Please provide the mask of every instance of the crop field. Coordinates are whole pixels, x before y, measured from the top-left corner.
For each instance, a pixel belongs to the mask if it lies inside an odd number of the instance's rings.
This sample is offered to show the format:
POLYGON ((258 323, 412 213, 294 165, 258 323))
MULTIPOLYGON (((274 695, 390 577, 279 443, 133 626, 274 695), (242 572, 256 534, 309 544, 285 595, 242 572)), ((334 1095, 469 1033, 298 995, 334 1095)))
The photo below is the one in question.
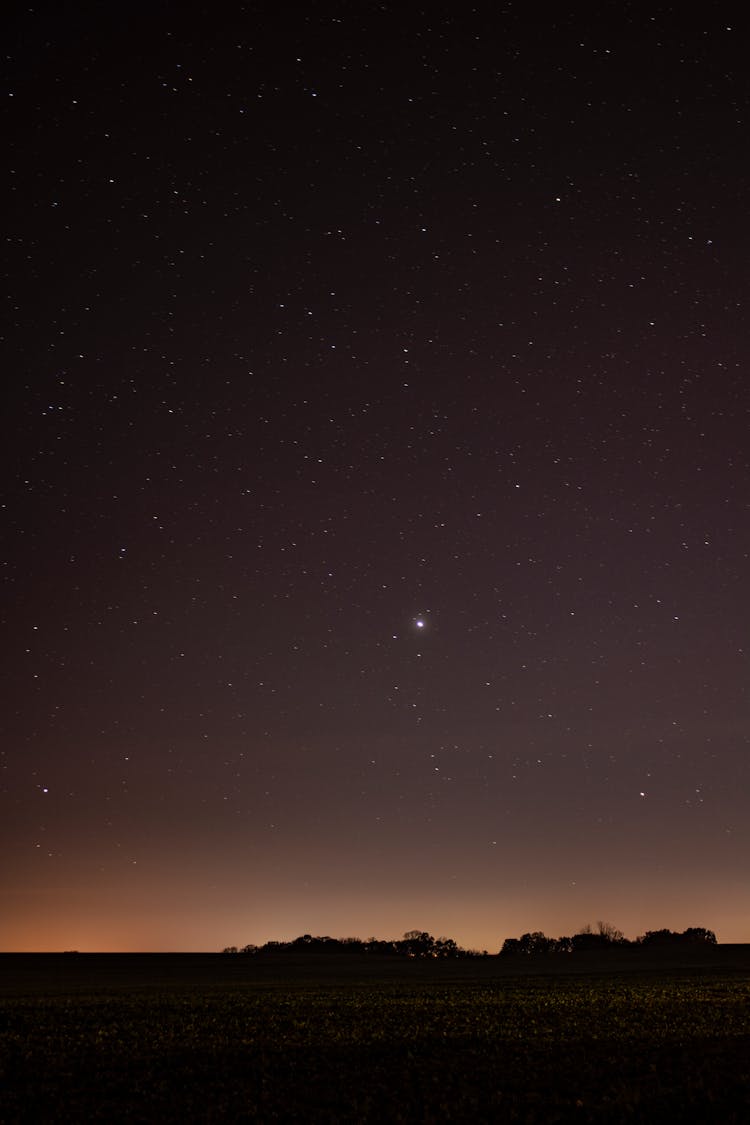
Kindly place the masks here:
POLYGON ((717 968, 599 973, 507 972, 483 965, 467 968, 357 965, 255 970, 237 958, 191 973, 188 962, 179 972, 166 961, 97 964, 82 954, 73 971, 3 971, 0 993, 0 1119, 1 1123, 126 1122, 677 1122, 690 1120, 745 1123, 750 1120, 750 972, 717 968))

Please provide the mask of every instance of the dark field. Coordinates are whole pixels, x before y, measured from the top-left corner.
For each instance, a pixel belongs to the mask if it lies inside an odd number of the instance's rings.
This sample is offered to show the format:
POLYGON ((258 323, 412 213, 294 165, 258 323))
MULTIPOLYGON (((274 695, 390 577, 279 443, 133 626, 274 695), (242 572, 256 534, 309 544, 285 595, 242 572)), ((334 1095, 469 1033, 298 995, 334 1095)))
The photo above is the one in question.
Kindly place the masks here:
POLYGON ((2 1122, 475 1122, 750 1122, 750 949, 722 946, 675 959, 628 953, 427 962, 362 957, 206 955, 0 955, 0 1118, 2 1122))

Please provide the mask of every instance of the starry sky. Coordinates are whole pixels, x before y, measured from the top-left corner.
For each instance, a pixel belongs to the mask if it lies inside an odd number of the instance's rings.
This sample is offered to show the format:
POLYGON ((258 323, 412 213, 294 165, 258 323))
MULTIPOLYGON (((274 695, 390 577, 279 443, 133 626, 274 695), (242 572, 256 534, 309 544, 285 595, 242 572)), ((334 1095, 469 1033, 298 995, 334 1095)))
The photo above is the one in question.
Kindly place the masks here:
POLYGON ((388 3, 316 3, 282 13, 272 4, 153 4, 146 15, 110 5, 17 5, 6 44, 4 404, 0 945, 5 950, 205 950, 312 934, 396 937, 414 927, 495 953, 505 937, 540 928, 554 937, 606 918, 633 938, 647 929, 707 926, 723 941, 750 941, 750 714, 748 709, 750 498, 747 276, 750 90, 744 35, 723 3, 699 11, 617 4, 540 14, 525 4, 406 6, 388 3))

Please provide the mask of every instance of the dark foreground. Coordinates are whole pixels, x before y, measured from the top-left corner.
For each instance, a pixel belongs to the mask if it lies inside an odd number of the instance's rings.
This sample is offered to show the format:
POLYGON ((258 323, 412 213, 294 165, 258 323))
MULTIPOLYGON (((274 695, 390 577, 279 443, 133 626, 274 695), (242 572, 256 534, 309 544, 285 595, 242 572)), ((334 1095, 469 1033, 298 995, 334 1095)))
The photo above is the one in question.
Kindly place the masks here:
POLYGON ((0 1122, 126 1122, 681 1122, 689 1120, 745 1123, 750 1120, 750 953, 746 947, 718 947, 681 960, 578 955, 559 958, 426 963, 367 958, 254 958, 241 955, 0 955, 0 1122))

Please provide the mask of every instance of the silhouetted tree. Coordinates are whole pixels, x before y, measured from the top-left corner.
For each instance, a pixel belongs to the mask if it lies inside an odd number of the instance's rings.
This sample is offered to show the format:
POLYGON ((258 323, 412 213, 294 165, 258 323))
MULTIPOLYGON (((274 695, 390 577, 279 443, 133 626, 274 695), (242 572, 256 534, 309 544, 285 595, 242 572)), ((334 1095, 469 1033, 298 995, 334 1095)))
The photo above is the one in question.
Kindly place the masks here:
POLYGON ((571 940, 571 947, 573 952, 584 952, 600 950, 607 948, 609 944, 606 938, 599 933, 595 933, 589 929, 580 932, 574 935, 571 940))
POLYGON ((717 941, 715 933, 702 927, 690 927, 683 932, 682 937, 685 942, 689 944, 716 945, 717 941))
POLYGON ((655 931, 648 931, 638 939, 639 944, 649 947, 654 947, 682 945, 715 945, 717 941, 715 933, 702 927, 691 927, 680 933, 671 931, 667 929, 662 929, 655 931))
POLYGON ((432 935, 425 931, 412 930, 406 932, 403 937, 402 941, 397 943, 398 947, 408 956, 413 957, 431 957, 436 955, 435 944, 435 939, 432 935))
POLYGON ((658 947, 678 944, 680 935, 666 928, 654 931, 646 931, 639 939, 639 944, 648 947, 658 947))
POLYGON ((442 958, 447 957, 456 957, 461 951, 454 939, 442 936, 435 940, 434 950, 437 956, 442 958))
POLYGON ((613 944, 618 945, 627 944, 627 940, 622 932, 609 922, 603 921, 597 921, 597 933, 609 944, 613 944))
POLYGON ((624 936, 622 932, 609 922, 597 921, 595 930, 587 923, 571 940, 571 949, 576 952, 600 950, 630 944, 624 936))
POLYGON ((553 939, 548 938, 543 932, 537 931, 523 934, 519 940, 519 952, 526 954, 547 953, 551 951, 553 943, 553 939))

